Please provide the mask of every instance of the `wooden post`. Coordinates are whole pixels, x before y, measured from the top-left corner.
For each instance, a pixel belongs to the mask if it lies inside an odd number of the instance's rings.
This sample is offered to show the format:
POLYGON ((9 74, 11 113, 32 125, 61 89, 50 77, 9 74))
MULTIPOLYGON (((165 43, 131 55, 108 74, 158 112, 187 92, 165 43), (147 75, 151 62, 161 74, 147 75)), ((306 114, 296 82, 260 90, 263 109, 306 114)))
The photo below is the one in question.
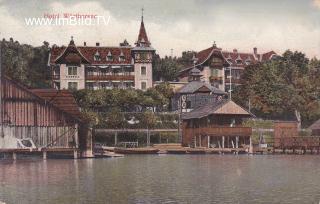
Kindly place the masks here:
POLYGON ((207 136, 207 147, 210 148, 210 136, 207 136))
POLYGON ((17 153, 13 152, 12 156, 13 160, 17 160, 17 153))
POLYGON ((78 151, 76 150, 74 150, 73 154, 74 152, 74 159, 78 159, 78 151))
POLYGON ((75 131, 74 136, 75 138, 76 148, 79 148, 79 141, 78 128, 78 124, 75 124, 75 131))
POLYGON ((47 151, 43 151, 43 160, 46 160, 47 158, 47 151))
POLYGON ((236 136, 236 154, 238 154, 239 142, 239 136, 236 136))
POLYGON ((149 129, 147 129, 147 147, 150 147, 150 136, 149 129))
POLYGON ((249 153, 252 154, 253 154, 253 150, 252 139, 250 135, 249 142, 249 153))
POLYGON ((118 135, 116 134, 118 134, 116 130, 114 137, 114 145, 117 146, 118 140, 118 135))
POLYGON ((200 134, 199 137, 199 147, 202 147, 202 139, 200 134))
POLYGON ((222 149, 226 148, 225 147, 225 136, 222 136, 222 149))
POLYGON ((194 147, 197 147, 197 136, 194 136, 194 147))

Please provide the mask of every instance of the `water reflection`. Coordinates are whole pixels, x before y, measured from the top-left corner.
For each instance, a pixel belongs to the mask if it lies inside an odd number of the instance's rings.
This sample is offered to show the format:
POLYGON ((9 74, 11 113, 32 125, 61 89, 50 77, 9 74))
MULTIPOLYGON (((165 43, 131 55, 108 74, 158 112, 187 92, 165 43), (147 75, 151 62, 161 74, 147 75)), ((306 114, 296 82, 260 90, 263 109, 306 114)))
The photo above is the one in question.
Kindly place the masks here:
POLYGON ((320 198, 320 170, 320 156, 306 156, 282 155, 276 156, 192 155, 144 156, 139 155, 115 159, 61 160, 49 160, 45 161, 38 159, 32 160, 0 161, 0 200, 9 203, 200 203, 308 203, 318 203, 320 198))

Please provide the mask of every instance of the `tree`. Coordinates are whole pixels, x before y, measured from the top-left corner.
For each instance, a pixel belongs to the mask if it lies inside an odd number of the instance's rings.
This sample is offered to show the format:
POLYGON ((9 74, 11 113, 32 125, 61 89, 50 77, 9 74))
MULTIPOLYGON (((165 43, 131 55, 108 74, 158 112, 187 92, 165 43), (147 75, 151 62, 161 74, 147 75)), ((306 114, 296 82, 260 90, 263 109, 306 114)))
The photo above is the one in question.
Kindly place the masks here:
POLYGON ((317 69, 312 67, 318 66, 318 60, 312 60, 309 64, 309 60, 303 53, 297 52, 286 51, 283 56, 277 59, 263 63, 251 65, 245 69, 242 77, 243 81, 243 85, 236 88, 233 99, 242 105, 248 107, 247 101, 250 99, 252 111, 258 116, 270 118, 293 118, 295 115, 298 121, 301 117, 307 125, 311 119, 315 117, 314 115, 319 113, 319 81, 319 75, 316 74, 317 69))
POLYGON ((49 43, 45 41, 42 46, 38 47, 34 47, 29 45, 21 44, 17 41, 15 41, 10 37, 10 41, 2 40, 1 45, 1 54, 3 73, 11 78, 23 83, 29 86, 37 88, 44 88, 49 87, 49 79, 50 71, 47 67, 49 50, 49 43))

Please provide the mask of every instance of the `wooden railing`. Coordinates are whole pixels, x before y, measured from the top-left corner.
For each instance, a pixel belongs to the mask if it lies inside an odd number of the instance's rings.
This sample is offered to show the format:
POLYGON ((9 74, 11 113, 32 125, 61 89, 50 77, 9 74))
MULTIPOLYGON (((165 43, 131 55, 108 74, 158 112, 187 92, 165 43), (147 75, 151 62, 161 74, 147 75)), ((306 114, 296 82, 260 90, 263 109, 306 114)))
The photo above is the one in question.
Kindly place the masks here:
MULTIPOLYGON (((242 84, 242 80, 241 79, 233 78, 231 79, 231 83, 236 84, 242 84)), ((225 78, 225 83, 229 83, 230 81, 230 79, 226 77, 225 78)))
POLYGON ((86 80, 118 80, 120 81, 125 80, 132 81, 134 80, 134 76, 132 75, 102 75, 96 76, 98 75, 87 75, 86 78, 86 80))
POLYGON ((206 135, 213 136, 250 136, 252 133, 252 128, 248 127, 202 127, 198 128, 186 128, 186 131, 190 132, 194 132, 196 134, 206 135))

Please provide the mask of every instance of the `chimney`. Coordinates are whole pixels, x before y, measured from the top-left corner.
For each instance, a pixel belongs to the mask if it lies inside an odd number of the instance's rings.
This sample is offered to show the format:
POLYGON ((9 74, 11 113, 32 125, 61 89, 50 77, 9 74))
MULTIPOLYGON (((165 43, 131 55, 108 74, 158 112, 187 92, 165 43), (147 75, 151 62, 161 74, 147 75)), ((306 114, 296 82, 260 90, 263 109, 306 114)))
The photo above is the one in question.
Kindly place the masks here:
POLYGON ((233 52, 236 53, 238 52, 237 49, 233 49, 233 52))
POLYGON ((84 42, 84 46, 86 46, 86 42, 84 42))
POLYGON ((96 42, 96 46, 99 47, 100 45, 100 43, 98 42, 96 42))
POLYGON ((255 46, 253 49, 255 55, 257 55, 258 54, 257 49, 255 46))

